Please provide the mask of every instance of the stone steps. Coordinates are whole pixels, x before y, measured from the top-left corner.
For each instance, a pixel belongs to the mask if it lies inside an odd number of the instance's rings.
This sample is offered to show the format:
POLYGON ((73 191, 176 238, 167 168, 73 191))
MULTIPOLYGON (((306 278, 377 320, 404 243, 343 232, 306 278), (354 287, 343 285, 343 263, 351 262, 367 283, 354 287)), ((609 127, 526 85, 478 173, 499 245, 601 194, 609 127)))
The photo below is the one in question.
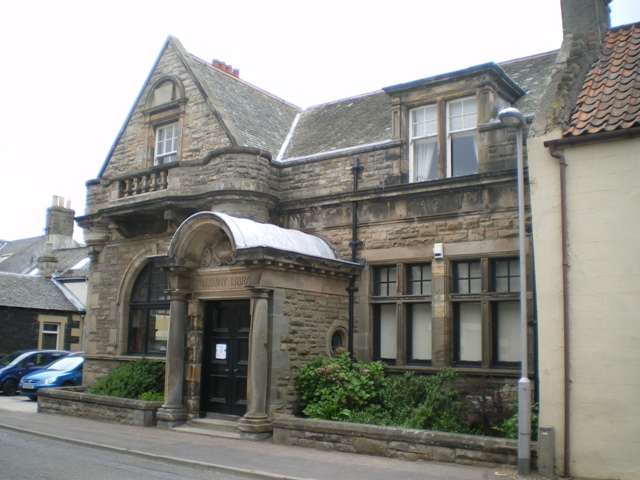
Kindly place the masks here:
POLYGON ((240 439, 241 432, 238 429, 238 421, 241 417, 208 414, 207 417, 194 419, 178 427, 173 427, 173 431, 189 433, 232 439, 240 439))

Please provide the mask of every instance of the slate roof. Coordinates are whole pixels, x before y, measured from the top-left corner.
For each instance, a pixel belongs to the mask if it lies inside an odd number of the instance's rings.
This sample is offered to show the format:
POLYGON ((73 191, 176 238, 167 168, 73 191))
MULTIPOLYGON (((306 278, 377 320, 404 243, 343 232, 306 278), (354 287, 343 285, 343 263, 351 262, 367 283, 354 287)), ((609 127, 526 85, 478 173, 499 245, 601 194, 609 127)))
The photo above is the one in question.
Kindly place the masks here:
POLYGON ((520 110, 525 116, 535 114, 537 108, 552 74, 558 50, 540 54, 524 58, 504 62, 499 64, 503 69, 507 75, 511 78, 527 93, 515 102, 514 106, 520 110))
POLYGON ((56 265, 56 277, 88 277, 90 266, 89 262, 84 263, 80 268, 72 268, 77 265, 84 259, 88 258, 89 252, 87 247, 79 247, 79 248, 57 249, 54 253, 59 262, 56 265))
POLYGON ((292 137, 278 159, 289 161, 313 155, 328 153, 342 149, 391 141, 391 99, 384 91, 380 91, 365 95, 346 99, 313 107, 301 113, 297 122, 292 128, 292 137))
MULTIPOLYGON (((392 141, 391 122, 391 97, 383 91, 379 91, 313 107, 300 113, 297 123, 293 125, 290 138, 277 159, 283 161, 290 161, 339 151, 345 149, 386 143, 392 141)), ((506 62, 499 65, 526 93, 514 104, 524 115, 533 114, 551 77, 557 51, 542 54, 506 62)))
POLYGON ((25 273, 37 264, 37 259, 44 254, 45 250, 46 238, 43 236, 35 237, 5 242, 0 248, 0 272, 25 273))
POLYGON ((607 132, 640 126, 640 22, 610 30, 605 37, 601 54, 587 75, 575 109, 571 117, 570 125, 563 136, 574 136, 607 132))
POLYGON ((50 280, 43 277, 2 272, 0 275, 0 306, 5 307, 21 308, 37 310, 42 310, 70 312, 78 312, 77 308, 72 304, 55 284, 50 280))
POLYGON ((267 150, 275 157, 286 137, 296 115, 300 109, 222 70, 191 55, 193 71, 210 89, 217 100, 243 137, 243 145, 267 150))

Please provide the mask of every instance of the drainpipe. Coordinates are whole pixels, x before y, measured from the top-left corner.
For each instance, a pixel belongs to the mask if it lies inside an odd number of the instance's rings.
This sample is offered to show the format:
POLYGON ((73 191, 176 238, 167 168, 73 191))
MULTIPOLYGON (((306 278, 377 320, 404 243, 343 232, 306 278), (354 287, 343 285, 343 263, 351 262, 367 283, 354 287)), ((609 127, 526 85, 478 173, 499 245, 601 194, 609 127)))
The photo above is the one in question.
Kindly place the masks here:
MULTIPOLYGON (((348 299, 349 303, 348 332, 348 351, 353 361, 355 357, 353 350, 354 322, 354 314, 355 294, 358 290, 355 286, 357 275, 352 275, 349 285, 347 288, 349 295, 348 299)), ((357 248, 363 244, 358 240, 357 233, 358 222, 357 221, 357 212, 358 202, 354 200, 352 203, 352 239, 350 243, 351 251, 351 261, 355 263, 357 260, 357 248)), ((351 169, 353 174, 353 190, 355 193, 358 189, 358 184, 359 172, 363 170, 363 166, 359 165, 360 160, 359 156, 353 156, 353 165, 351 169)))
POLYGON ((568 271, 569 267, 568 256, 567 227, 566 184, 566 161, 563 153, 556 151, 554 142, 545 142, 545 146, 549 148, 551 156, 559 160, 560 176, 560 193, 561 227, 562 266, 563 324, 564 370, 564 467, 563 476, 570 476, 570 352, 569 329, 569 306, 568 283, 568 271))

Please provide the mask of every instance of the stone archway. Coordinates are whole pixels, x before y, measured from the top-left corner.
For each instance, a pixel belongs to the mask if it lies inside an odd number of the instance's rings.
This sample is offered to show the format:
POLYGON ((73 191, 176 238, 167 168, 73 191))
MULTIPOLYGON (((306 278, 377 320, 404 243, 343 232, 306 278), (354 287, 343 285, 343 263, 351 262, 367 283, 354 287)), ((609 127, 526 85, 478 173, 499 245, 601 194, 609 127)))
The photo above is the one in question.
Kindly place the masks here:
POLYGON ((247 283, 243 283, 233 293, 238 298, 248 298, 251 302, 250 308, 251 312, 247 377, 247 406, 245 414, 239 423, 239 428, 246 438, 259 438, 270 433, 272 429, 271 422, 267 412, 267 395, 269 371, 269 305, 271 288, 261 284, 262 272, 265 268, 273 268, 274 263, 279 264, 297 265, 305 270, 314 264, 322 264, 323 271, 328 268, 351 272, 359 266, 339 260, 330 245, 321 238, 301 232, 215 212, 201 212, 190 217, 178 228, 170 244, 167 255, 155 259, 163 263, 168 272, 171 303, 170 326, 167 353, 166 403, 158 412, 158 426, 167 428, 183 423, 188 416, 183 404, 184 361, 185 351, 184 341, 188 299, 203 283, 198 271, 215 271, 215 267, 243 267, 252 272, 247 283), (199 282, 191 282, 196 277, 199 282))

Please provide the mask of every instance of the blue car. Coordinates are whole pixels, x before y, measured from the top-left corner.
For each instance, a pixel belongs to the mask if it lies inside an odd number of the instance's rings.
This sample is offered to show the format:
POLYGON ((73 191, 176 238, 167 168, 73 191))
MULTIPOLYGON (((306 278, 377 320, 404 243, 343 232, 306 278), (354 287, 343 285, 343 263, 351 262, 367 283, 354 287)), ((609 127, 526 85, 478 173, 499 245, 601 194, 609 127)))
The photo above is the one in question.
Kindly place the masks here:
POLYGON ((84 357, 72 354, 72 355, 62 358, 49 365, 46 369, 32 373, 23 377, 19 384, 19 393, 32 399, 36 399, 39 390, 45 388, 75 386, 80 386, 82 383, 82 372, 84 361, 84 357))
POLYGON ((59 350, 24 350, 15 352, 0 359, 0 388, 5 395, 15 395, 18 390, 18 385, 23 376, 33 372, 41 370, 54 361, 71 354, 71 351, 59 350))

